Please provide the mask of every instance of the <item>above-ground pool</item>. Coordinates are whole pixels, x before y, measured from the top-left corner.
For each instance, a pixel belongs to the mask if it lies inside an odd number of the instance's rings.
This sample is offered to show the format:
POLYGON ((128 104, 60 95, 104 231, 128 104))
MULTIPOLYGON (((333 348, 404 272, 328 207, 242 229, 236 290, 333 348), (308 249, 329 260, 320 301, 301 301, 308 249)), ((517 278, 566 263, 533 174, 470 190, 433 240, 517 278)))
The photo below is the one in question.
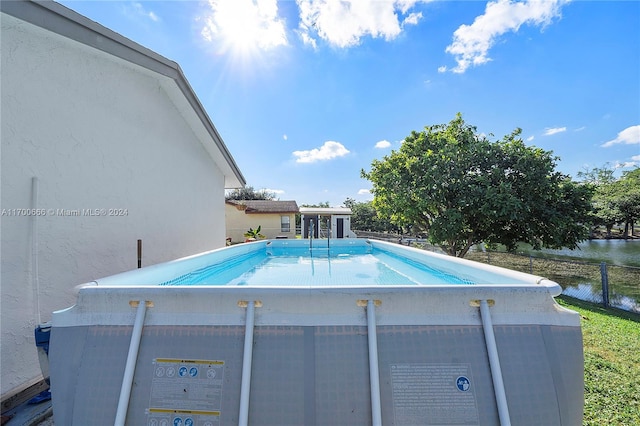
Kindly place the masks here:
POLYGON ((560 285, 543 278, 389 243, 357 239, 333 240, 268 240, 229 247, 100 279, 79 287, 76 305, 53 314, 49 355, 55 424, 199 425, 509 425, 577 425, 582 423, 583 395, 583 355, 579 315, 556 304, 553 298, 561 293, 560 285))

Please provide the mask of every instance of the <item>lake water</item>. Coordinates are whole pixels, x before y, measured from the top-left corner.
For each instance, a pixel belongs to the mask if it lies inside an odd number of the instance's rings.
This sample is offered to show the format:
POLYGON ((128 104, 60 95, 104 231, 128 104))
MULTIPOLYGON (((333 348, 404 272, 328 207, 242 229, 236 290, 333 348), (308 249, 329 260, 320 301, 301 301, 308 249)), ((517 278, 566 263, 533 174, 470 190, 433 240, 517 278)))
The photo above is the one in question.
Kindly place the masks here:
POLYGON ((597 263, 604 262, 615 265, 640 267, 640 240, 619 240, 590 240, 580 243, 578 249, 572 250, 567 249, 555 250, 546 249, 538 251, 532 249, 527 245, 519 245, 517 251, 539 257, 556 257, 560 256, 567 257, 584 261, 597 263))
MULTIPOLYGON (((610 265, 627 266, 640 268, 640 240, 594 240, 581 242, 578 249, 546 250, 537 251, 524 244, 518 246, 518 253, 528 254, 540 258, 562 258, 597 264, 604 262, 610 265)), ((640 282, 632 268, 619 268, 615 274, 612 273, 611 267, 609 267, 609 305, 633 312, 640 313, 640 299, 637 295, 640 282)), ((596 303, 602 303, 603 299, 602 290, 602 283, 599 277, 590 279, 579 275, 575 277, 562 276, 561 278, 552 277, 563 286, 563 294, 596 303)))

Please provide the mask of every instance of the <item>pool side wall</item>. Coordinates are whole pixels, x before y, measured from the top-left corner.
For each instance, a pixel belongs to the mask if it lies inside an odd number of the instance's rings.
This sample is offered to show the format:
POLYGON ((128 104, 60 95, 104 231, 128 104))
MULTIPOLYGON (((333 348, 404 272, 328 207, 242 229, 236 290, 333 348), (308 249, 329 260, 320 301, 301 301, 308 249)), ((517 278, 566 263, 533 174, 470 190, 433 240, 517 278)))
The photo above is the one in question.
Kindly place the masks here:
POLYGON ((50 354, 55 421, 64 424, 113 424, 135 313, 129 302, 139 300, 150 301, 140 348, 128 416, 128 424, 145 424, 155 415, 162 416, 164 411, 148 412, 156 404, 165 404, 164 409, 200 408, 197 392, 188 387, 177 407, 175 395, 162 401, 157 396, 161 386, 178 395, 177 384, 160 383, 154 373, 159 359, 220 361, 224 382, 218 386, 211 384, 208 392, 216 395, 209 409, 221 425, 237 425, 246 309, 239 302, 253 300, 261 303, 256 309, 250 405, 251 424, 371 425, 368 366, 367 321, 363 300, 379 300, 376 315, 383 424, 411 425, 419 415, 422 425, 442 424, 443 410, 458 417, 461 424, 497 424, 497 410, 479 311, 474 302, 484 297, 492 301, 491 313, 513 425, 572 425, 581 423, 583 402, 583 369, 582 338, 577 315, 556 305, 544 287, 535 288, 483 286, 374 288, 286 288, 192 287, 87 287, 80 291, 77 305, 54 315, 50 354), (467 377, 473 387, 469 394, 454 393, 455 374, 467 377), (414 398, 426 393, 432 397, 424 404, 414 398))
MULTIPOLYGON (((64 424, 113 424, 136 313, 135 302, 148 304, 126 422, 132 425, 191 418, 198 424, 238 425, 247 302, 256 302, 249 418, 251 425, 368 425, 372 424, 367 329, 367 301, 374 301, 383 425, 493 425, 499 422, 478 301, 488 300, 512 425, 581 425, 583 406, 583 353, 579 314, 560 307, 554 300, 557 284, 524 274, 487 270, 486 278, 495 273, 511 284, 319 287, 183 286, 135 285, 173 278, 187 270, 266 248, 271 242, 257 242, 211 252, 93 282, 78 289, 77 304, 53 315, 50 356, 55 423, 64 424), (194 372, 194 377, 174 375, 181 369, 194 372)), ((350 244, 366 244, 423 261, 427 259, 444 263, 448 259, 397 246, 354 240, 350 244)), ((470 266, 464 261, 452 268, 458 272, 470 266)))

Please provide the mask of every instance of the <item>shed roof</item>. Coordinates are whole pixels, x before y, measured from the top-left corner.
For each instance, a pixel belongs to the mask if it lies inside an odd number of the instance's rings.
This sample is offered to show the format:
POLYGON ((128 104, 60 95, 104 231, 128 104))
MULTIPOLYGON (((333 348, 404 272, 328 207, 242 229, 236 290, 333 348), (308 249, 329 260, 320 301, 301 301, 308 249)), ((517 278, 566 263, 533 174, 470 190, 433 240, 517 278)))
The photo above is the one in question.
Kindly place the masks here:
POLYGON ((225 144, 187 80, 178 64, 71 10, 53 1, 47 0, 41 1, 22 0, 18 1, 0 1, 1 12, 103 52, 135 66, 140 67, 156 77, 185 120, 189 124, 200 141, 213 160, 223 173, 225 178, 225 188, 238 188, 247 184, 245 179, 225 144))
POLYGON ((313 207, 303 207, 299 209, 301 214, 314 215, 351 215, 352 211, 350 208, 340 207, 321 208, 313 207))
POLYGON ((246 214, 257 214, 280 213, 298 213, 299 210, 296 201, 264 200, 227 200, 226 203, 234 206, 239 209, 244 210, 246 214))

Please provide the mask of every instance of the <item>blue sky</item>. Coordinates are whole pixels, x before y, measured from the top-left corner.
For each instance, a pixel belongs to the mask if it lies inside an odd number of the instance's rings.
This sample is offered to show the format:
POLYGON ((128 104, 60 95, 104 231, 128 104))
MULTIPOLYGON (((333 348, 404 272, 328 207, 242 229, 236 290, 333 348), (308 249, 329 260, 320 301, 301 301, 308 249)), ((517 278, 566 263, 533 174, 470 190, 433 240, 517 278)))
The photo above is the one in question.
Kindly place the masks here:
POLYGON ((398 147, 407 135, 428 125, 447 123, 460 111, 467 122, 495 141, 519 127, 527 144, 550 150, 560 157, 557 169, 574 177, 579 170, 607 165, 623 171, 640 165, 640 1, 575 1, 555 0, 517 1, 315 0, 249 0, 175 1, 60 1, 64 5, 179 64, 251 187, 273 191, 280 200, 296 200, 299 205, 326 202, 338 207, 346 199, 371 200, 370 182, 360 178, 360 171, 398 147))

